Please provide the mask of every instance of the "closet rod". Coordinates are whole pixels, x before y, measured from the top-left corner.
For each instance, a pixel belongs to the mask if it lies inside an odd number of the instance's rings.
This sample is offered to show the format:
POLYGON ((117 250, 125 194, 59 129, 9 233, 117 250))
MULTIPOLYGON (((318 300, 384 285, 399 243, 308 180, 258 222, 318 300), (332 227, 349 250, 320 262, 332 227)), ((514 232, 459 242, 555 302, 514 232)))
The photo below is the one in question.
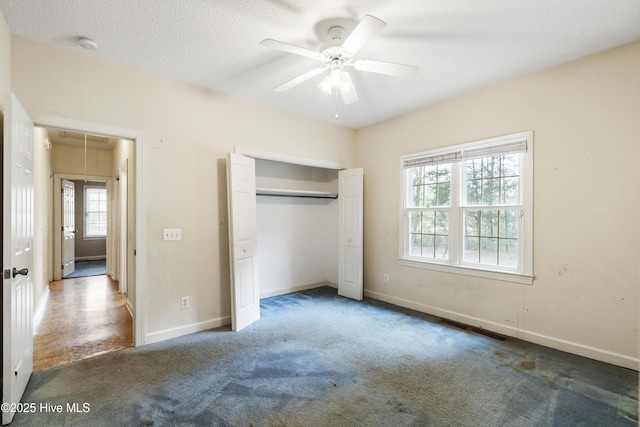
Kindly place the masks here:
POLYGON ((277 194, 261 193, 257 193, 255 194, 260 196, 279 197, 283 197, 306 198, 329 199, 337 199, 338 195, 337 194, 333 195, 312 195, 290 194, 277 194))
POLYGON ((256 188, 256 195, 270 196, 275 197, 287 197, 310 198, 333 199, 337 199, 339 194, 335 193, 317 191, 293 190, 267 188, 256 188))

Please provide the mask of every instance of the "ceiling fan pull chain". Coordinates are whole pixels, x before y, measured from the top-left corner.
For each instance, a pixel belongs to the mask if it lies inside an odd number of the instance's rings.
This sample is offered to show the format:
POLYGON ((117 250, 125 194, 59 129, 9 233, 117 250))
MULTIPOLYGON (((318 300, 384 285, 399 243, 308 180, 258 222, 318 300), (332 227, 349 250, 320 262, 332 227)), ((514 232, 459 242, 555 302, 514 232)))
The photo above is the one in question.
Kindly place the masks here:
POLYGON ((335 120, 337 121, 339 116, 338 115, 338 90, 336 89, 334 89, 335 97, 335 120))

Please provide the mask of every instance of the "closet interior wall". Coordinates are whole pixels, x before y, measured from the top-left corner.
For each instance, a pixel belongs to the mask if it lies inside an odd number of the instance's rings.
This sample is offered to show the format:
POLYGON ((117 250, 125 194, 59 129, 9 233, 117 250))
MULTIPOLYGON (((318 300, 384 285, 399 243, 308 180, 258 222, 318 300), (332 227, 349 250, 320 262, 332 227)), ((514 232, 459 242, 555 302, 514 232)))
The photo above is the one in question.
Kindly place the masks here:
POLYGON ((320 286, 328 285, 336 287, 338 279, 338 202, 336 197, 338 190, 338 170, 307 166, 261 159, 256 159, 257 215, 258 265, 261 298, 284 294, 320 286), (265 195, 265 193, 293 192, 291 195, 265 195), (313 193, 315 197, 308 197, 308 193, 313 193))

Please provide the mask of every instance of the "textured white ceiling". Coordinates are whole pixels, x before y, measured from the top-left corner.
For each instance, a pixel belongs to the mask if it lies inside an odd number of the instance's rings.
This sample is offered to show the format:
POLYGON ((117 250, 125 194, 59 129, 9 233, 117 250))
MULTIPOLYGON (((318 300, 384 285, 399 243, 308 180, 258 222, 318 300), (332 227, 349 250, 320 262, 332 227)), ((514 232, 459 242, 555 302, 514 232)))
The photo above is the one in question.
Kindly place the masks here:
POLYGON ((354 128, 363 127, 471 91, 640 39, 640 0, 252 0, 0 0, 0 7, 12 33, 77 51, 104 60, 119 63, 320 119, 333 122, 336 107, 335 98, 323 93, 317 86, 323 76, 318 76, 284 93, 273 92, 273 88, 317 66, 314 60, 258 46, 262 39, 271 38, 315 50, 326 38, 326 29, 337 21, 349 31, 367 14, 380 18, 389 25, 357 53, 360 58, 417 65, 421 69, 414 78, 407 80, 356 71, 351 72, 361 101, 348 107, 338 102, 339 124, 354 128), (87 51, 76 44, 76 36, 88 36, 100 45, 98 51, 87 51))

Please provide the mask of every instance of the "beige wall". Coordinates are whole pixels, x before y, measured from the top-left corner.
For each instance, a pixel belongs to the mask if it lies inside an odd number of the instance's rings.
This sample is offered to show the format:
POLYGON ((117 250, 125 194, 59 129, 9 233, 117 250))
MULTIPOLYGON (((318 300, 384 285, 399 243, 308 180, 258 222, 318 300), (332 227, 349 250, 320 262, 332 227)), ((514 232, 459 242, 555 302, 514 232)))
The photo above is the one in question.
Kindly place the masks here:
POLYGON ((51 246, 52 242, 50 239, 52 227, 52 212, 50 208, 52 201, 52 183, 53 178, 51 166, 51 151, 48 147, 48 132, 44 129, 36 127, 34 131, 34 145, 33 149, 34 169, 34 213, 33 272, 32 278, 33 282, 33 304, 34 314, 39 308, 43 298, 48 291, 48 285, 52 277, 51 246))
POLYGON ((10 72, 11 68, 10 64, 11 48, 11 37, 9 29, 2 13, 0 10, 0 118, 4 110, 4 105, 6 97, 11 93, 11 89, 10 72))
POLYGON ((148 338, 159 339, 168 330, 186 331, 191 325, 206 325, 227 319, 229 312, 226 199, 224 157, 235 145, 365 167, 365 287, 368 294, 595 358, 637 368, 638 340, 639 225, 635 217, 640 207, 638 184, 640 89, 640 43, 632 44, 436 105, 356 132, 132 69, 91 59, 79 54, 13 36, 12 41, 12 89, 28 111, 140 130, 143 135, 144 212, 147 254, 138 254, 147 264, 145 308, 148 338), (528 286, 398 266, 399 156, 413 152, 525 130, 535 131, 534 285, 528 286), (183 228, 181 242, 161 242, 161 228, 183 228), (185 294, 191 296, 191 309, 179 310, 179 298, 185 294), (598 169, 608 170, 604 177, 594 174, 598 169), (382 282, 384 272, 391 276, 388 284, 382 282))
POLYGON ((354 164, 353 131, 336 125, 324 123, 249 102, 201 88, 121 66, 98 61, 77 53, 13 36, 12 41, 12 89, 28 111, 140 130, 143 134, 144 194, 144 200, 147 242, 147 254, 138 253, 146 262, 146 326, 151 340, 164 336, 163 331, 178 330, 194 325, 214 324, 230 315, 228 258, 225 154, 237 145, 252 148, 349 164, 354 164), (178 242, 162 242, 162 228, 182 228, 182 240, 178 242), (190 310, 180 310, 180 296, 190 296, 190 310))
POLYGON ((548 345, 637 368, 638 348, 638 284, 640 184, 640 145, 638 138, 640 131, 640 41, 465 96, 360 130, 356 133, 358 163, 365 169, 365 283, 370 295, 390 300, 548 345), (399 266, 399 157, 404 154, 528 130, 534 130, 534 284, 529 286, 399 266), (383 273, 390 275, 389 283, 383 283, 383 273))

